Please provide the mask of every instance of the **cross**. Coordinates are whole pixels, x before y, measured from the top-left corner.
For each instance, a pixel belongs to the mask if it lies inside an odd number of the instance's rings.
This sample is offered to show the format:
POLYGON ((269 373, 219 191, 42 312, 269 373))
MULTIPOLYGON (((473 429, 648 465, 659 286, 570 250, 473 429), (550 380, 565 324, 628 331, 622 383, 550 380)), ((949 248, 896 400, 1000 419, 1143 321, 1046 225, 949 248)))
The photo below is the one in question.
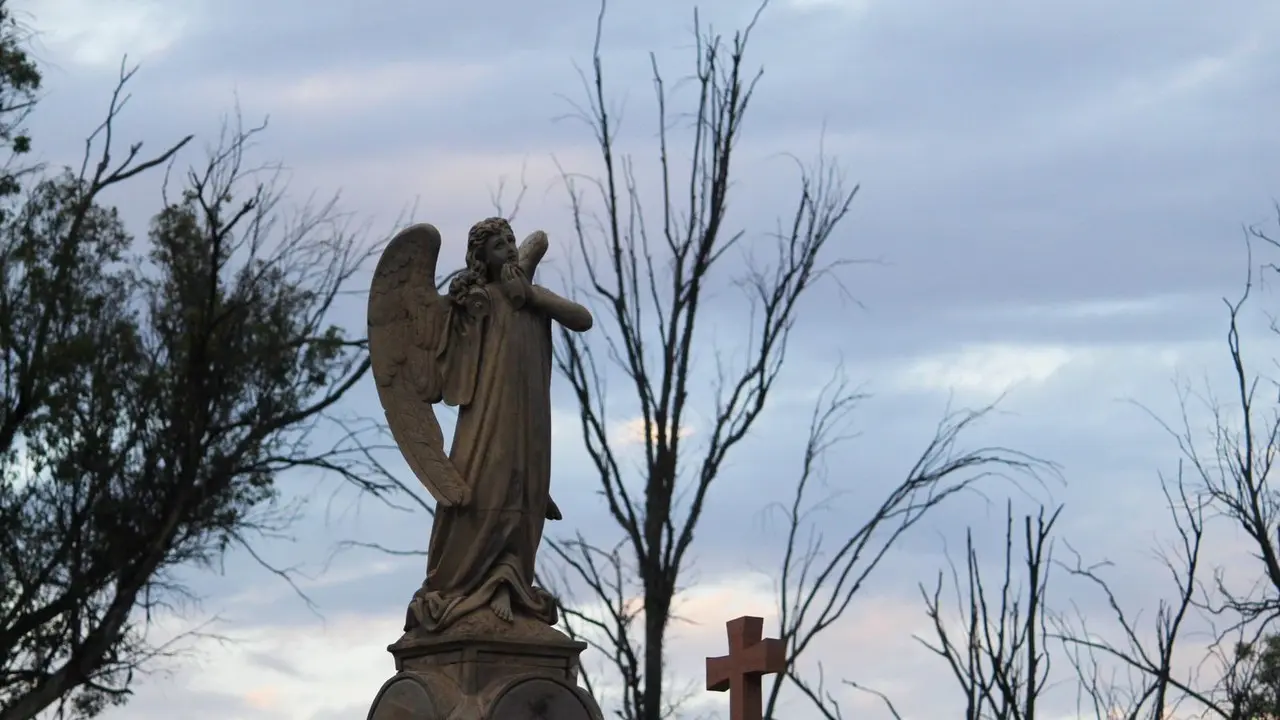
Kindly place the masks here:
POLYGON ((784 672, 785 666, 785 643, 778 639, 762 639, 763 618, 745 616, 726 622, 729 645, 729 655, 706 658, 707 690, 719 692, 730 691, 730 720, 763 720, 762 691, 762 675, 784 672))

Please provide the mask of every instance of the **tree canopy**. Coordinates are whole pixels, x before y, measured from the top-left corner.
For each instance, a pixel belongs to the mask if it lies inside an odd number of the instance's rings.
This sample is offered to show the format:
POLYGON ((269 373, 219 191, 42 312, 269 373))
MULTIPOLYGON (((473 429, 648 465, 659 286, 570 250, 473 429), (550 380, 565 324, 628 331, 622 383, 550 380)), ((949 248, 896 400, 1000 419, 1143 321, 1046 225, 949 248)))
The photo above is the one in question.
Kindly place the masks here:
MULTIPOLYGON (((102 191, 174 164, 190 136, 147 156, 138 142, 122 152, 111 143, 126 72, 79 168, 50 172, 11 161, 0 197, 0 719, 24 720, 54 708, 61 716, 86 718, 127 699, 135 677, 172 649, 147 633, 155 611, 173 608, 188 595, 173 573, 180 565, 213 565, 234 545, 251 549, 256 532, 282 528, 291 518, 277 502, 276 478, 293 467, 331 471, 378 489, 352 467, 355 444, 335 426, 340 444, 316 449, 316 431, 325 427, 335 404, 369 369, 363 338, 351 338, 329 318, 334 299, 368 254, 342 226, 332 203, 289 213, 271 170, 246 164, 246 142, 261 129, 229 125, 207 159, 193 166, 172 198, 166 191, 144 237, 135 237, 102 191)), ((0 138, 17 158, 31 146, 21 126, 38 90, 40 74, 23 50, 21 30, 0 0, 0 138)))

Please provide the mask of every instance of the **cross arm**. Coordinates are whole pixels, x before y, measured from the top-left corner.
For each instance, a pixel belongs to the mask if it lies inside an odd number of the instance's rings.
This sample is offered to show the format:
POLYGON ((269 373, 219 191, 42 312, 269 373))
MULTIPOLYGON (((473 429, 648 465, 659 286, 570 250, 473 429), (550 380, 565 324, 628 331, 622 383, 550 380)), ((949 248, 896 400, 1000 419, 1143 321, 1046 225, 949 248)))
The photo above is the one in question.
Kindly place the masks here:
POLYGON ((732 679, 739 674, 743 676, 758 676, 766 674, 780 673, 785 670, 785 644, 782 640, 770 638, 762 640, 728 656, 707 658, 706 670, 707 690, 721 692, 729 690, 732 679))

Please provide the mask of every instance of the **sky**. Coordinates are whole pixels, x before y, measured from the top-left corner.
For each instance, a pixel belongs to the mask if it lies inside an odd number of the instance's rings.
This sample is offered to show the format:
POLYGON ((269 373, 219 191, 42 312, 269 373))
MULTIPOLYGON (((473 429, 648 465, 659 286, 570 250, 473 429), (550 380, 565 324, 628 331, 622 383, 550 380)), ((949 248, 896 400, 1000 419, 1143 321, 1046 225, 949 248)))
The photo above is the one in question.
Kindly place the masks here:
MULTIPOLYGON (((1151 414, 1176 423, 1181 385, 1228 392, 1225 298, 1239 294, 1249 266, 1242 226, 1275 227, 1274 199, 1280 188, 1280 140, 1272 128, 1280 110, 1280 5, 1262 0, 1211 4, 1178 0, 987 2, 940 0, 772 0, 753 36, 747 61, 765 68, 737 150, 732 220, 757 244, 794 203, 797 176, 785 154, 834 157, 862 189, 831 242, 833 256, 872 260, 841 271, 855 304, 822 285, 803 303, 782 379, 769 408, 718 479, 697 537, 671 644, 671 675, 691 691, 687 718, 727 713, 724 696, 699 691, 703 658, 724 651, 723 621, 747 613, 777 623, 772 583, 782 550, 780 528, 767 506, 790 495, 816 390, 838 366, 869 394, 851 420, 857 435, 830 456, 827 490, 840 497, 815 523, 834 542, 904 477, 948 408, 979 408, 1003 395, 999 408, 961 442, 1011 447, 1057 463, 1060 474, 1023 488, 997 483, 941 507, 895 547, 841 620, 807 653, 801 668, 882 690, 908 718, 954 717, 958 700, 944 665, 914 638, 930 631, 917 585, 932 582, 970 529, 986 549, 1000 540, 1006 495, 1021 513, 1041 502, 1064 504, 1059 538, 1090 562, 1109 560, 1126 607, 1153 609, 1170 588, 1152 549, 1170 537, 1158 476, 1177 470, 1178 449, 1151 414)), ((335 193, 376 239, 408 216, 437 224, 446 236, 443 263, 457 264, 466 227, 492 213, 491 194, 501 181, 528 184, 515 231, 547 230, 553 247, 548 262, 568 267, 569 211, 555 168, 597 173, 591 133, 565 116, 583 92, 574 68, 590 62, 596 0, 409 3, 386 0, 182 0, 24 0, 48 93, 31 123, 42 160, 78 164, 84 136, 100 121, 123 56, 140 65, 119 134, 157 148, 190 132, 204 144, 237 106, 247 122, 271 118, 256 151, 287 166, 294 198, 335 193)), ((422 578, 425 558, 334 551, 350 539, 409 549, 425 547, 430 517, 360 501, 330 478, 283 478, 285 493, 310 501, 290 537, 259 546, 272 562, 298 566, 314 609, 245 556, 232 555, 221 573, 191 572, 200 605, 156 622, 157 638, 212 618, 223 641, 202 641, 140 682, 133 701, 104 719, 185 718, 321 720, 360 717, 394 667, 384 647, 398 638, 406 600, 422 578)), ((604 57, 611 99, 625 109, 621 144, 648 178, 655 159, 649 52, 674 79, 690 71, 693 5, 672 0, 617 0, 605 15, 604 57)), ((566 520, 550 532, 614 542, 580 444, 574 407, 555 407, 555 493, 566 520)), ((139 180, 111 196, 138 233, 159 204, 159 175, 139 180)), ((732 354, 746 307, 728 289, 712 298, 716 347, 732 354)), ((700 5, 701 19, 727 32, 750 20, 756 4, 716 0, 700 5)), ((1054 601, 1106 627, 1102 598, 1064 580, 1054 601)), ((850 718, 888 718, 873 698, 842 686, 832 690, 850 718)), ((1047 713, 1075 717, 1066 662, 1059 661, 1047 713)), ((1213 559, 1247 575, 1238 539, 1225 529, 1214 536, 1213 559)), ((1251 357, 1261 366, 1276 348, 1259 313, 1248 318, 1251 357)), ((372 380, 353 390, 352 409, 376 411, 372 380)), ((818 717, 792 693, 778 716, 806 720, 818 717)), ((356 297, 336 318, 359 333, 363 309, 356 297)), ((1206 412, 1197 405, 1189 416, 1194 432, 1205 430, 1206 412)))

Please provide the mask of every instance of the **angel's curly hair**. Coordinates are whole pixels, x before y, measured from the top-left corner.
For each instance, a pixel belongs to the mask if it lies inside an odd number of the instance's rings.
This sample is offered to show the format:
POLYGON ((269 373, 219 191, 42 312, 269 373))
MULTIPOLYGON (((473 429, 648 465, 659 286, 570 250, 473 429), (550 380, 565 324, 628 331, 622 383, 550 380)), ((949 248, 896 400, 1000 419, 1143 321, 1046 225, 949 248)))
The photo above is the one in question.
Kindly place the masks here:
POLYGON ((474 288, 483 286, 487 281, 487 264, 483 254, 484 247, 490 238, 497 234, 505 234, 514 241, 514 233, 508 221, 500 217, 490 217, 474 224, 468 233, 465 257, 465 267, 451 281, 448 294, 454 302, 461 302, 467 293, 474 288))

